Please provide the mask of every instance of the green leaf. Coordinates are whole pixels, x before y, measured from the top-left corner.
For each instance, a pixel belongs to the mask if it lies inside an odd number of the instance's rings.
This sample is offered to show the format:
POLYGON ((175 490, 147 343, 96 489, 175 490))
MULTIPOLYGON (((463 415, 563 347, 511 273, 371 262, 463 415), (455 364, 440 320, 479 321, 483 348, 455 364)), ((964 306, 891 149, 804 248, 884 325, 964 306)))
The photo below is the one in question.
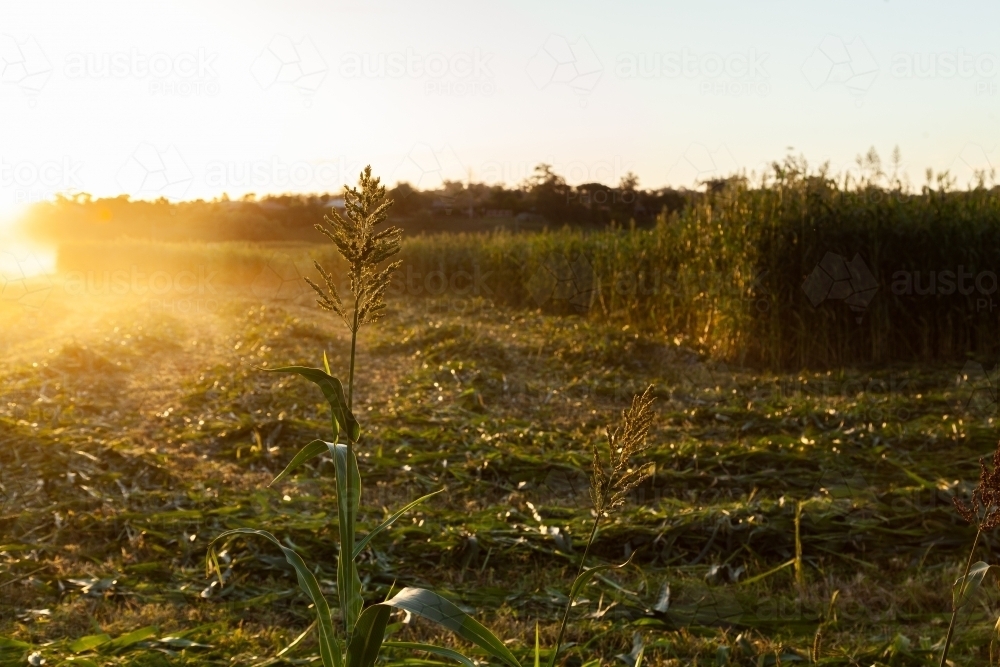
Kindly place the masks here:
POLYGON ((320 651, 324 667, 343 667, 343 657, 333 631, 332 619, 329 606, 314 575, 308 568, 303 560, 296 552, 280 543, 272 534, 267 531, 247 528, 241 528, 227 531, 216 537, 209 547, 209 556, 214 555, 214 544, 220 540, 236 535, 253 535, 263 537, 269 540, 281 549, 287 561, 295 570, 300 587, 309 597, 313 604, 317 614, 320 651))
POLYGON ((102 648, 105 650, 117 650, 127 647, 156 635, 158 631, 154 626, 148 626, 133 631, 118 637, 102 648))
POLYGON ((383 645, 385 647, 416 651, 421 651, 452 659, 468 667, 476 667, 476 665, 472 660, 460 653, 451 649, 428 644, 409 642, 386 641, 383 645))
POLYGON ((955 583, 953 590, 953 604, 956 609, 968 602, 981 585, 986 575, 993 566, 985 562, 981 561, 972 565, 969 570, 967 577, 960 577, 955 583))
POLYGON ((619 565, 610 564, 597 566, 584 571, 574 580, 569 596, 570 604, 576 597, 587 583, 595 576, 601 572, 614 569, 620 569, 626 567, 632 560, 633 553, 627 561, 619 565))
POLYGON ((442 625, 464 639, 477 645, 491 655, 507 663, 513 667, 521 667, 517 660, 502 642, 484 626, 466 614, 451 602, 437 594, 425 589, 406 587, 392 598, 383 603, 415 614, 442 625))
POLYGON ((338 581, 338 593, 348 644, 351 640, 352 632, 362 608, 361 585, 354 558, 355 524, 357 512, 360 501, 360 475, 355 457, 346 444, 329 445, 329 449, 334 459, 336 474, 340 546, 337 571, 338 581))
POLYGON ((25 649, 30 648, 31 645, 22 641, 0 636, 0 650, 17 649, 25 649))
POLYGON ((81 637, 75 640, 68 645, 69 650, 75 653, 81 653, 95 649, 111 641, 111 637, 106 634, 100 634, 81 637))
POLYGON ((334 377, 320 369, 297 366, 269 369, 261 369, 270 372, 295 373, 317 384, 322 390, 333 412, 333 424, 335 433, 339 434, 341 425, 345 426, 349 440, 356 443, 360 437, 360 425, 348 406, 342 383, 338 378, 334 377))
POLYGON ((303 463, 323 453, 328 451, 328 443, 322 440, 314 440, 302 448, 293 458, 282 472, 272 480, 268 486, 272 486, 288 476, 292 471, 303 463))
POLYGON ((354 632, 347 651, 347 667, 372 667, 377 659, 379 654, 392 608, 384 604, 375 604, 364 610, 360 615, 354 628, 354 632))
POLYGON ((540 649, 540 645, 539 626, 536 620, 535 637, 534 662, 534 667, 541 667, 540 649))
POLYGON ((422 503, 436 494, 440 493, 445 489, 441 489, 424 496, 410 503, 393 514, 370 532, 363 538, 355 544, 353 557, 356 559, 363 549, 373 537, 387 528, 391 525, 404 514, 414 507, 422 503))

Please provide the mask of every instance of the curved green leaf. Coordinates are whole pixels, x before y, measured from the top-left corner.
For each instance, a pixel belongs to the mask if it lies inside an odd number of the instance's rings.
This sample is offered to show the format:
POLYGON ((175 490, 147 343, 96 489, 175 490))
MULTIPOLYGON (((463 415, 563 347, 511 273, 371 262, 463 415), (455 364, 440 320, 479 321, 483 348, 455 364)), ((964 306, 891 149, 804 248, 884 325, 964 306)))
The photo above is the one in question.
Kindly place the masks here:
POLYGON ((303 463, 323 453, 328 451, 328 443, 322 440, 314 440, 305 446, 296 454, 283 471, 270 482, 268 486, 272 486, 288 476, 292 471, 303 463))
POLYGON ((320 387, 333 411, 333 424, 335 433, 339 434, 340 426, 344 426, 351 441, 356 442, 360 437, 360 425, 348 406, 346 396, 341 381, 321 369, 298 366, 290 366, 271 369, 261 369, 270 372, 295 373, 311 381, 320 387))
POLYGON ((372 667, 377 659, 382 645, 386 629, 392 608, 384 604, 375 604, 364 610, 360 615, 354 628, 354 632, 347 651, 347 667, 372 667))
POLYGON ((421 643, 388 641, 382 645, 388 648, 394 648, 425 652, 452 659, 468 667, 476 667, 476 665, 472 660, 460 653, 451 649, 421 643))
POLYGON ((586 584, 595 576, 601 572, 613 569, 620 569, 629 565, 634 555, 634 551, 627 561, 619 565, 610 564, 597 566, 584 571, 574 580, 569 596, 570 604, 586 584))
POLYGON ((327 444, 334 459, 336 475, 340 546, 338 561, 338 595, 348 643, 350 643, 354 626, 362 609, 361 584, 354 559, 355 526, 357 511, 359 506, 361 481, 356 458, 346 444, 327 444))
POLYGON ((980 587, 986 575, 993 566, 985 562, 981 561, 972 565, 969 570, 967 577, 960 577, 955 583, 953 590, 953 604, 956 609, 967 603, 972 596, 980 587))
POLYGON ((153 626, 147 626, 122 635, 113 640, 103 647, 103 651, 123 649, 144 640, 157 635, 159 631, 153 626))
POLYGON ((214 560, 214 544, 220 540, 236 535, 253 535, 263 537, 269 540, 281 549, 287 561, 295 570, 300 588, 308 595, 316 610, 319 630, 319 645, 324 667, 343 667, 343 660, 340 648, 335 638, 329 606, 314 575, 308 568, 303 560, 296 552, 280 543, 271 533, 259 529, 242 528, 226 531, 215 538, 210 545, 207 560, 214 560))
POLYGON ((442 625, 464 639, 477 645, 491 655, 507 663, 513 667, 521 667, 518 661, 502 642, 491 631, 464 612, 451 602, 437 594, 425 589, 407 587, 383 604, 405 610, 442 625))
POLYGON ((363 549, 373 537, 387 528, 391 525, 406 512, 435 495, 442 492, 444 488, 424 496, 410 503, 394 513, 355 544, 353 555, 356 559, 363 549))
POLYGON ((69 650, 77 654, 95 649, 112 641, 111 637, 107 634, 100 634, 81 637, 75 640, 68 645, 69 650))

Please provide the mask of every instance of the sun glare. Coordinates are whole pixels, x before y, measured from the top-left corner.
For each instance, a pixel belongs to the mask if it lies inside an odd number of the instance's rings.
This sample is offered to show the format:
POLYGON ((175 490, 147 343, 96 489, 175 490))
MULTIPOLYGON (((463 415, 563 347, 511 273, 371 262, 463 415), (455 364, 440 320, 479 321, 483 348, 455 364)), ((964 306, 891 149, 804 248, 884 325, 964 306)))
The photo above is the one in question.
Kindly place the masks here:
POLYGON ((7 282, 29 279, 37 276, 53 274, 56 268, 56 248, 32 240, 24 235, 18 224, 22 219, 27 208, 24 204, 12 204, 8 202, 0 202, 0 276, 7 282))
POLYGON ((0 238, 13 234, 17 223, 25 213, 27 207, 21 203, 6 201, 0 197, 0 238))

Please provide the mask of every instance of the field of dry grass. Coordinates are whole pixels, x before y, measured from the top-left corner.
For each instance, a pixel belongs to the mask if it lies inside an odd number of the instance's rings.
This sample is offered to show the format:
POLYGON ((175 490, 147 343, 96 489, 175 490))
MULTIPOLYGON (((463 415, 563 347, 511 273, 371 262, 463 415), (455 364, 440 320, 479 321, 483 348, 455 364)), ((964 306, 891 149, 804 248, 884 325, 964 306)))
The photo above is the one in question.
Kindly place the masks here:
MULTIPOLYGON (((616 321, 496 305, 486 298, 392 299, 384 328, 363 332, 359 362, 367 371, 355 407, 366 428, 358 456, 367 487, 362 507, 383 509, 360 519, 367 527, 418 494, 446 490, 366 548, 360 569, 372 600, 403 584, 425 585, 472 610, 529 663, 535 622, 550 645, 590 520, 587 477, 592 444, 636 392, 653 383, 659 411, 650 454, 657 471, 597 538, 595 562, 617 562, 635 550, 634 565, 595 580, 572 613, 566 664, 613 663, 641 637, 647 665, 932 664, 948 623, 951 584, 959 575, 972 533, 952 509, 951 496, 971 494, 979 460, 996 446, 996 404, 976 399, 969 384, 956 384, 959 364, 908 365, 795 374, 752 372, 712 361, 679 341, 616 321)), ((34 302, 0 302, 0 663, 21 664, 36 651, 50 664, 113 665, 304 664, 317 659, 313 635, 278 658, 277 654, 310 625, 311 612, 280 552, 266 544, 236 540, 225 551, 226 585, 211 585, 202 563, 209 540, 226 528, 265 526, 316 564, 321 584, 332 587, 335 577, 333 466, 320 460, 273 489, 265 486, 300 446, 320 435, 327 418, 321 395, 309 384, 260 372, 253 366, 320 363, 324 349, 335 368, 346 359, 348 340, 302 291, 226 286, 183 305, 147 294, 68 290, 62 276, 45 283, 48 293, 34 302)), ((992 585, 959 620, 955 664, 985 664, 1000 600, 992 585)), ((437 631, 401 617, 393 627, 394 638, 427 638, 437 631)), ((389 653, 390 664, 436 664, 431 660, 389 653)), ((987 560, 1000 544, 990 535, 980 549, 987 560)))

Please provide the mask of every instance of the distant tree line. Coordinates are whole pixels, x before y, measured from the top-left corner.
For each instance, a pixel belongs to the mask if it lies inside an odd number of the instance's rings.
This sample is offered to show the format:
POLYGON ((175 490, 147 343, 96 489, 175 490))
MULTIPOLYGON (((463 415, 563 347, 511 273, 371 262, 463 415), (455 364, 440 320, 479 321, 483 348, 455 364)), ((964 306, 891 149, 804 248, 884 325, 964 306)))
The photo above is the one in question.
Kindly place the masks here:
MULTIPOLYGON (((641 190, 636 175, 629 173, 613 186, 597 183, 570 185, 547 164, 540 164, 526 181, 514 187, 445 181, 439 189, 421 191, 404 182, 389 191, 394 200, 393 223, 409 231, 472 231, 504 227, 514 230, 569 226, 600 228, 612 225, 651 226, 659 213, 679 211, 701 195, 695 191, 669 189, 641 190)), ((35 204, 27 221, 32 235, 64 240, 72 239, 145 238, 165 240, 247 241, 318 240, 313 226, 332 208, 343 206, 340 193, 293 195, 246 196, 234 201, 225 196, 211 201, 132 200, 128 195, 97 199, 85 193, 71 196, 57 195, 54 200, 35 204)))

